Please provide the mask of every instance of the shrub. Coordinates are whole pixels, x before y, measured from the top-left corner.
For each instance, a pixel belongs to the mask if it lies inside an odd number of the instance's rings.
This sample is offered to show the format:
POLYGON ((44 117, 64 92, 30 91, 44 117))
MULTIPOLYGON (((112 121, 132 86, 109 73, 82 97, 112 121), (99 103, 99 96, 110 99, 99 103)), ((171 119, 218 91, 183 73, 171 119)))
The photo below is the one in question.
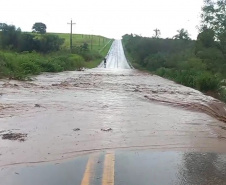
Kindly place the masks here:
POLYGON ((196 72, 192 70, 181 70, 183 71, 178 71, 176 76, 175 81, 177 81, 179 83, 189 87, 195 88, 196 86, 196 72))
POLYGON ((163 66, 164 66, 165 61, 165 57, 163 55, 157 54, 155 55, 151 55, 144 60, 145 65, 146 63, 146 68, 151 71, 156 71, 157 69, 162 67, 163 66))
POLYGON ((226 87, 224 86, 225 87, 221 87, 219 91, 220 96, 222 101, 226 102, 226 87))
POLYGON ((204 71, 201 73, 199 73, 198 77, 197 75, 197 80, 196 84, 197 88, 198 89, 205 92, 208 91, 214 91, 218 89, 219 87, 220 80, 215 76, 209 72, 204 71))
POLYGON ((39 66, 35 63, 29 60, 23 60, 25 61, 21 61, 19 65, 20 65, 22 69, 24 74, 26 75, 31 74, 37 75, 40 74, 41 71, 39 66))
POLYGON ((73 54, 57 54, 57 53, 49 55, 42 55, 35 52, 30 53, 28 52, 19 53, 5 52, 1 52, 0 50, 0 77, 8 77, 14 79, 22 80, 27 78, 26 77, 29 75, 36 75, 41 73, 42 72, 58 72, 66 70, 79 70, 83 67, 85 66, 84 60, 81 56, 73 54))
POLYGON ((81 55, 85 60, 85 61, 89 62, 87 61, 92 61, 93 60, 102 58, 102 56, 96 51, 85 51, 87 52, 82 52, 81 55))

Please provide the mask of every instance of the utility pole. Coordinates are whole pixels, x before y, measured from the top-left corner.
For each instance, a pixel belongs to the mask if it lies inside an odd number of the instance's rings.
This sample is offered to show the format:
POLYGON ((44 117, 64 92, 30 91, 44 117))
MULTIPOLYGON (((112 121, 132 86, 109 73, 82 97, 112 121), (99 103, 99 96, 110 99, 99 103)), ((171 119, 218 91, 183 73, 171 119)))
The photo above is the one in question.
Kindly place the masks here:
POLYGON ((93 43, 93 35, 91 35, 91 49, 92 51, 93 43))
POLYGON ((158 38, 159 38, 160 34, 161 34, 159 29, 155 28, 157 29, 153 30, 155 32, 155 36, 153 37, 158 38))
POLYGON ((72 53, 72 26, 76 24, 77 23, 73 23, 72 20, 72 18, 70 23, 66 23, 71 25, 70 41, 70 50, 72 53))

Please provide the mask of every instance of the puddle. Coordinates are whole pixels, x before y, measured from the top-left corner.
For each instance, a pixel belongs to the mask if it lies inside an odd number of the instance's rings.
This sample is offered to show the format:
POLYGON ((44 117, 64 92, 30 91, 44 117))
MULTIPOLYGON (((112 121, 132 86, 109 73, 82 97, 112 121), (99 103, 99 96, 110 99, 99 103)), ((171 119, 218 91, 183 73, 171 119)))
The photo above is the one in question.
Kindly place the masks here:
MULTIPOLYGON (((114 184, 119 185, 123 184, 134 185, 140 184, 145 185, 164 185, 189 184, 193 185, 195 184, 222 185, 226 184, 226 155, 211 153, 199 153, 169 152, 158 152, 146 150, 144 151, 137 150, 135 151, 119 151, 113 152, 114 157, 114 161, 110 161, 113 165, 109 164, 108 168, 113 168, 114 184)), ((80 185, 85 175, 88 163, 92 157, 93 154, 90 154, 63 162, 57 162, 50 164, 42 164, 23 167, 24 166, 19 166, 8 169, 6 168, 0 171, 1 184, 8 185, 63 185, 61 184, 69 185, 73 184, 80 185)), ((101 153, 95 154, 97 156, 95 162, 89 167, 93 169, 90 173, 90 183, 93 185, 101 185, 102 180, 105 168, 107 168, 106 164, 104 161, 109 152, 103 152, 101 153)))

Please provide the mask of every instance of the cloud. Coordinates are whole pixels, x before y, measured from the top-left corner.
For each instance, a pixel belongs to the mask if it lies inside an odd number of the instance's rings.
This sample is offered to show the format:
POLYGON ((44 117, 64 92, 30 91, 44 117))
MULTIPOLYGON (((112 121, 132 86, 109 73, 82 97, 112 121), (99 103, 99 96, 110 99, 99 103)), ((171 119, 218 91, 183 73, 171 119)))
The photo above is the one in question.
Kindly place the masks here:
POLYGON ((183 28, 187 29, 194 39, 198 33, 196 27, 199 23, 199 17, 203 0, 170 0, 172 1, 164 0, 132 0, 117 0, 113 1, 107 0, 84 0, 80 1, 76 0, 53 1, 47 0, 40 0, 37 2, 33 2, 26 0, 15 1, 13 0, 8 0, 1 2, 1 7, 5 7, 0 11, 0 22, 4 22, 9 24, 13 24, 20 27, 25 31, 30 31, 33 24, 38 21, 43 22, 47 25, 47 31, 52 32, 69 32, 70 28, 67 24, 71 18, 77 23, 74 27, 74 33, 98 34, 110 37, 118 38, 124 34, 129 33, 133 33, 140 34, 144 36, 153 36, 153 28, 159 28, 162 33, 162 37, 171 37, 176 34, 176 30, 183 28))

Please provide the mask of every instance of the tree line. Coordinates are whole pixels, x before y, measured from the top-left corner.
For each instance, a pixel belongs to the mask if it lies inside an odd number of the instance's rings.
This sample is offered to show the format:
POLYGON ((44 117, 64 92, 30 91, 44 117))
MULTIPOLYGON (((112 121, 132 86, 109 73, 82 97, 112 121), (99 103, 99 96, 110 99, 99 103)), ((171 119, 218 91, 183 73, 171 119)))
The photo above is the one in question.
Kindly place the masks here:
POLYGON ((209 0, 205 0, 205 3, 202 9, 201 19, 201 23, 199 27, 199 33, 195 41, 190 39, 187 30, 183 29, 178 30, 176 35, 170 39, 162 39, 156 34, 158 29, 155 30, 155 35, 151 38, 143 37, 132 34, 127 34, 123 36, 123 42, 127 53, 132 58, 133 64, 142 67, 159 75, 173 80, 177 82, 193 88, 195 88, 204 92, 215 92, 215 95, 220 97, 226 100, 226 90, 222 86, 222 80, 226 78, 226 0, 219 0, 215 1, 209 0))
POLYGON ((48 53, 53 51, 57 51, 59 50, 61 45, 64 43, 64 39, 63 39, 56 35, 46 34, 46 25, 42 23, 35 23, 32 28, 33 30, 33 34, 24 32, 22 32, 20 28, 16 28, 16 26, 12 25, 8 25, 4 23, 0 23, 0 49, 16 51, 17 52, 29 51, 28 52, 34 51, 44 53, 48 53))

